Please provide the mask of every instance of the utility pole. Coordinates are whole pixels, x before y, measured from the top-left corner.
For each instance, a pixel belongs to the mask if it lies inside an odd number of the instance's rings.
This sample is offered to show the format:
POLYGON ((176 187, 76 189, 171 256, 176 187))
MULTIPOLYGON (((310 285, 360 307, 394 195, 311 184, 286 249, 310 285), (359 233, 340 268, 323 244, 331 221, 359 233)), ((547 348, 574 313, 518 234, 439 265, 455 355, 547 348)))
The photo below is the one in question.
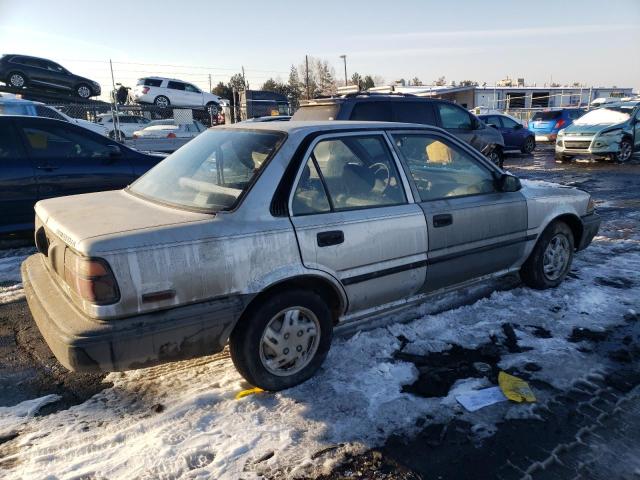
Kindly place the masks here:
POLYGON ((343 59, 344 63, 344 72, 345 82, 345 86, 348 86, 347 68, 346 59, 346 54, 344 54, 339 56, 341 57, 339 58, 343 59))
POLYGON ((115 127, 114 137, 119 141, 122 141, 120 133, 120 129, 118 108, 117 97, 116 93, 114 75, 113 71, 112 60, 109 60, 112 80, 113 96, 113 103, 115 111, 115 118, 113 112, 114 111, 112 108, 112 122, 115 127))
POLYGON ((247 90, 247 82, 246 82, 244 66, 242 66, 242 75, 244 87, 244 90, 247 90))
POLYGON ((309 55, 305 55, 305 82, 307 94, 307 100, 311 99, 310 98, 309 74, 308 56, 309 55))
POLYGON ((211 74, 208 75, 209 85, 209 91, 211 94, 212 90, 212 81, 211 74))

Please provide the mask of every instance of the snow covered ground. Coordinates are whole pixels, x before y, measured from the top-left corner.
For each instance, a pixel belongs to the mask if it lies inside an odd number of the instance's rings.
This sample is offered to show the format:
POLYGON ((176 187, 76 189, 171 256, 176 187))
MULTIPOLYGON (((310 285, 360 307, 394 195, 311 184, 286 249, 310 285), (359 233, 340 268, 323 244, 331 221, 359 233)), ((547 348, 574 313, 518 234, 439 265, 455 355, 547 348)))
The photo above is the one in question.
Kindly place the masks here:
MULTIPOLYGON (((562 390, 585 374, 603 369, 602 358, 577 350, 584 344, 566 341, 575 326, 600 331, 624 322, 623 316, 630 311, 640 311, 640 236, 638 232, 639 214, 609 222, 591 247, 577 256, 571 276, 557 289, 541 292, 521 287, 496 293, 471 305, 428 316, 416 309, 415 322, 391 325, 336 340, 321 372, 307 383, 279 394, 261 393, 236 400, 234 395, 247 387, 226 354, 108 376, 113 385, 81 404, 48 416, 32 417, 34 403, 0 409, 0 437, 10 432, 21 432, 12 443, 12 453, 4 457, 6 478, 88 478, 99 479, 214 478, 218 479, 293 478, 329 471, 345 451, 357 451, 382 443, 392 434, 412 434, 417 418, 430 418, 429 422, 442 422, 456 416, 476 424, 479 439, 492 433, 501 419, 531 416, 531 406, 504 402, 469 414, 454 400, 454 394, 492 385, 487 379, 460 379, 445 398, 423 398, 402 391, 403 385, 411 384, 419 376, 415 365, 392 358, 401 345, 400 335, 409 340, 403 351, 420 354, 447 350, 452 342, 471 349, 488 342, 491 335, 502 337, 502 323, 513 324, 519 345, 533 350, 503 355, 499 367, 505 369, 534 362, 542 368, 532 376, 562 390), (551 338, 536 337, 535 327, 543 327, 551 332, 551 338)), ((0 260, 0 278, 16 278, 20 258, 29 252, 18 251, 0 260)), ((20 295, 19 287, 2 287, 4 297, 20 295)), ((537 390, 539 401, 545 402, 545 392, 537 390)))
POLYGON ((20 266, 23 260, 35 250, 30 247, 20 248, 4 250, 0 250, 0 303, 5 303, 19 299, 24 297, 21 281, 20 272, 20 266))

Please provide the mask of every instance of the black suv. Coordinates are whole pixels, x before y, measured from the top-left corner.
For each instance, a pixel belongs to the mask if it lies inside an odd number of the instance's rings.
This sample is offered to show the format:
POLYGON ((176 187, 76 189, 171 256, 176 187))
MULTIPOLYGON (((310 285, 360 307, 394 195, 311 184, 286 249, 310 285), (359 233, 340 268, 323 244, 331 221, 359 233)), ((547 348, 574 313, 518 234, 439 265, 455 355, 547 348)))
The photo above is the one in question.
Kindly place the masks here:
POLYGON ((73 74, 57 63, 43 58, 13 54, 0 56, 0 81, 4 81, 7 85, 14 88, 51 89, 66 91, 85 99, 100 95, 101 87, 97 82, 73 74))
POLYGON ((347 94, 343 96, 310 100, 302 103, 291 119, 293 121, 318 120, 339 120, 384 121, 424 124, 440 127, 473 146, 502 168, 504 141, 499 131, 486 125, 471 113, 454 103, 444 100, 423 98, 406 94, 381 94, 365 92, 347 94))

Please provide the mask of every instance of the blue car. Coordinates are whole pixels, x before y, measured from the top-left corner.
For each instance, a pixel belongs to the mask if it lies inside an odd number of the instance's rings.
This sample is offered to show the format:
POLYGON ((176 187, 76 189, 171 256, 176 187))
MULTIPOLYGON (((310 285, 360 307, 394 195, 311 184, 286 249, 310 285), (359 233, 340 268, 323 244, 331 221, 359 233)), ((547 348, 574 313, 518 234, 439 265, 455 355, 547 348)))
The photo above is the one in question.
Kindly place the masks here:
POLYGON ((534 132, 536 141, 547 142, 555 142, 557 135, 560 130, 569 126, 578 118, 584 114, 584 110, 577 108, 566 108, 536 112, 528 124, 529 129, 534 132))
POLYGON ((504 138, 505 150, 519 150, 526 154, 531 153, 535 148, 536 142, 534 133, 527 128, 510 117, 505 115, 495 114, 478 115, 478 117, 485 123, 499 130, 504 138))

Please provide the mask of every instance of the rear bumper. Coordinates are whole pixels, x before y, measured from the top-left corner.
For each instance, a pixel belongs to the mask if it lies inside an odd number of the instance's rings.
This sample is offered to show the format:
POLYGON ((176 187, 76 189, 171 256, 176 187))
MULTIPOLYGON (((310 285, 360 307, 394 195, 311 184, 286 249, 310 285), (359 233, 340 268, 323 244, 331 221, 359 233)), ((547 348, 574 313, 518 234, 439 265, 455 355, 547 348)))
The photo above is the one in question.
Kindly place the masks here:
POLYGON ((555 142, 557 137, 557 133, 549 133, 535 132, 534 130, 535 140, 538 142, 555 142))
POLYGON ((582 235, 577 250, 581 250, 587 247, 592 241, 595 236, 598 232, 601 222, 601 218, 597 213, 593 213, 582 217, 581 218, 583 229, 582 235))
POLYGON ((34 319, 45 340, 60 363, 70 370, 99 372, 120 371, 147 367, 167 362, 188 359, 221 351, 248 301, 247 296, 238 295, 126 318, 106 321, 91 318, 83 314, 73 305, 51 277, 39 253, 29 257, 21 266, 22 275, 27 301, 34 319))

